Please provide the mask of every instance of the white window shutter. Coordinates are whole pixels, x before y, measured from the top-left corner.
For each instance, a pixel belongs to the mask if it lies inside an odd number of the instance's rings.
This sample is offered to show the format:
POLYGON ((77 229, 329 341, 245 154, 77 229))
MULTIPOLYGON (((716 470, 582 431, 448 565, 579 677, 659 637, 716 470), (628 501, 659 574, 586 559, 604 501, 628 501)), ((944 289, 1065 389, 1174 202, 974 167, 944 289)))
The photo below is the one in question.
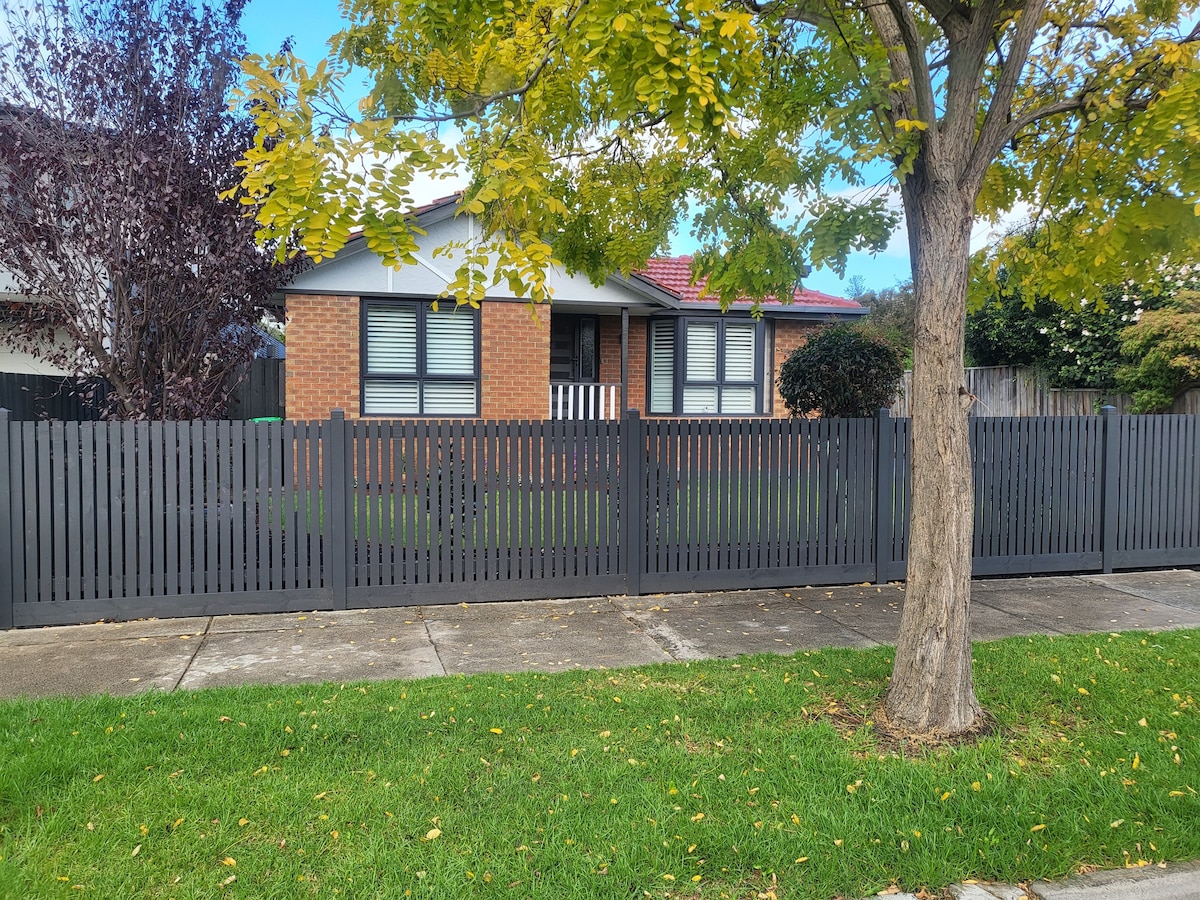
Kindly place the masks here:
POLYGON ((417 374, 417 312, 415 308, 383 305, 372 305, 367 307, 367 371, 372 374, 417 374))
POLYGON ((363 414, 368 415, 416 415, 420 413, 417 381, 369 380, 364 383, 363 414))
POLYGON ((426 381, 424 385, 424 414, 429 415, 458 415, 475 416, 477 409, 477 385, 473 382, 426 381))
POLYGON ((726 386, 722 388, 720 413, 728 415, 753 415, 757 413, 756 388, 749 386, 726 386))
POLYGON ((725 337, 724 382, 746 382, 753 383, 755 379, 754 365, 755 359, 755 336, 756 328, 753 323, 740 323, 726 322, 725 337))
POLYGON ((714 385, 709 386, 684 386, 683 393, 682 411, 684 414, 697 415, 716 414, 718 410, 718 388, 714 385))
POLYGON ((717 381, 718 322, 689 322, 687 328, 686 353, 686 381, 717 381))
POLYGON ((675 322, 667 319, 651 322, 650 373, 650 412, 658 414, 671 414, 674 410, 674 363, 675 341, 675 322))
POLYGON ((436 311, 429 310, 426 317, 426 372, 432 375, 475 375, 475 329, 473 316, 466 312, 457 314, 455 310, 440 309, 436 311))

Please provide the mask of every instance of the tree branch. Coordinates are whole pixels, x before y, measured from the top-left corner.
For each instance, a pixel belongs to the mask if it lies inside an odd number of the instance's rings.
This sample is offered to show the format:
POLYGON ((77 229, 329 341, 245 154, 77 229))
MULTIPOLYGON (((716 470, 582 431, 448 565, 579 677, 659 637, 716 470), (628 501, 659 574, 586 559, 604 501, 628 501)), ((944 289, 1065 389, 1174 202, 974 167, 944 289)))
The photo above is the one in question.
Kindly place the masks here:
MULTIPOLYGON (((429 116, 417 115, 402 117, 406 120, 432 124, 448 123, 478 117, 490 106, 507 99, 515 97, 522 97, 535 86, 561 45, 561 39, 555 35, 547 42, 545 51, 535 67, 520 86, 488 95, 477 97, 468 109, 461 111, 429 116)), ((567 16, 563 27, 569 30, 589 0, 581 0, 567 16)))
POLYGON ((1033 41, 1042 23, 1046 0, 1028 0, 1022 11, 980 132, 970 157, 960 177, 960 187, 974 195, 982 184, 987 169, 1015 132, 1010 129, 1010 117, 1013 97, 1026 64, 1033 41))
POLYGON ((887 4, 895 19, 909 63, 910 71, 909 76, 911 88, 916 101, 916 110, 919 118, 928 124, 927 134, 937 134, 938 116, 931 78, 927 62, 925 44, 919 32, 918 25, 907 2, 903 0, 887 0, 887 4))

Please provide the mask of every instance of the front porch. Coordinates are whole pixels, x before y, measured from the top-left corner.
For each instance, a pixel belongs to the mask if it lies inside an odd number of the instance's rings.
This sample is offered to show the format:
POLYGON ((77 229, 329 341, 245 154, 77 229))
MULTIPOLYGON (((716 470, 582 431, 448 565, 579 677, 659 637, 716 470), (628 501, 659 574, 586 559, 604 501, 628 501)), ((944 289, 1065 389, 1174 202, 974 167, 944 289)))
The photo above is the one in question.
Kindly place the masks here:
POLYGON ((548 418, 552 420, 617 420, 629 405, 629 319, 627 309, 620 315, 598 315, 552 310, 550 320, 549 379, 548 418))

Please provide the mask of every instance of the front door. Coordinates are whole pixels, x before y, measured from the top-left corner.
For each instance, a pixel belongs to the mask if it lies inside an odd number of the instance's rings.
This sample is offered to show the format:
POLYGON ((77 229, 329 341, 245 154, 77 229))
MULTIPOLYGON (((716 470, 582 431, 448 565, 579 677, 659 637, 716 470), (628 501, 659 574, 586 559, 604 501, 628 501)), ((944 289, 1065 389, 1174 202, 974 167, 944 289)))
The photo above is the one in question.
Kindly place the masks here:
POLYGON ((550 331, 550 383, 594 383, 599 381, 599 331, 597 318, 592 316, 552 313, 550 331))

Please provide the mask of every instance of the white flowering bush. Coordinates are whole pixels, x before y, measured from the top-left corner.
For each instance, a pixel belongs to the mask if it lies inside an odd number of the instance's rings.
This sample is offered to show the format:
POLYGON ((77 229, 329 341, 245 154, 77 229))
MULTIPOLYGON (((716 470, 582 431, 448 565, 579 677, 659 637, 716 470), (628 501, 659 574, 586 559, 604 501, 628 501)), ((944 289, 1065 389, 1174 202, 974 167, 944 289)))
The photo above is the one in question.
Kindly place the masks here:
POLYGON ((1164 262, 1159 268, 1159 278, 1151 285, 1122 284, 1105 290, 1103 304, 1082 304, 1074 311, 1048 298, 1037 298, 1031 305, 1015 293, 995 300, 967 316, 967 364, 980 366, 1009 365, 1032 368, 1042 373, 1052 387, 1117 390, 1117 372, 1126 361, 1122 356, 1123 331, 1139 322, 1144 312, 1165 308, 1180 292, 1200 289, 1200 264, 1170 265, 1164 262))

